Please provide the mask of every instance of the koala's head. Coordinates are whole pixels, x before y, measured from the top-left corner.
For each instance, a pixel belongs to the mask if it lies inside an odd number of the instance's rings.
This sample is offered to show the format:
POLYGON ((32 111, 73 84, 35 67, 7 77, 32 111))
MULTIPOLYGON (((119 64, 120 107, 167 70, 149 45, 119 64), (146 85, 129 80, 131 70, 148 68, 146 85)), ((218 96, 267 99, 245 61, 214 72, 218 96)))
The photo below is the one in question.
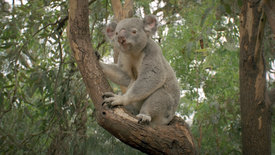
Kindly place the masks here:
POLYGON ((125 19, 121 21, 117 24, 113 22, 106 27, 105 33, 107 37, 112 43, 112 44, 122 52, 134 54, 138 54, 146 45, 149 37, 155 33, 157 29, 157 21, 154 15, 149 15, 142 19, 142 20, 138 18, 131 18, 125 19))

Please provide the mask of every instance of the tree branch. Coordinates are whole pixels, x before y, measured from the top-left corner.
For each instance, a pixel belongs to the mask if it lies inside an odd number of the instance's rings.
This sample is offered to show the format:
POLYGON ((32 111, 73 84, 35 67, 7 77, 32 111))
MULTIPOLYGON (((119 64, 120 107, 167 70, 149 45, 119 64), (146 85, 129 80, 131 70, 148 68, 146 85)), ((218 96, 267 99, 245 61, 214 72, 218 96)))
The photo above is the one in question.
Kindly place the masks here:
POLYGON ((111 2, 114 14, 117 21, 119 21, 124 18, 123 17, 122 5, 120 1, 121 0, 111 0, 111 2))
POLYGON ((133 7, 134 5, 133 4, 133 0, 126 0, 124 5, 123 8, 123 14, 124 18, 128 18, 133 16, 134 12, 133 9, 134 11, 133 7))

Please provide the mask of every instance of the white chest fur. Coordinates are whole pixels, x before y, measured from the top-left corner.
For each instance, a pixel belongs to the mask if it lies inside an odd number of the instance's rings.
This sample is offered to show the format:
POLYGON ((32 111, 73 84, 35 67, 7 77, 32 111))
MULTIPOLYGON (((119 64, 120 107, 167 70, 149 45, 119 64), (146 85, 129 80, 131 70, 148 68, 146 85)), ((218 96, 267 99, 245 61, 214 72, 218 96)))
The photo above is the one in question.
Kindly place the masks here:
POLYGON ((132 81, 135 81, 138 77, 138 75, 141 69, 141 65, 144 57, 144 53, 140 53, 138 56, 134 56, 129 54, 127 54, 120 52, 119 56, 119 60, 118 63, 122 70, 126 72, 131 78, 132 81))

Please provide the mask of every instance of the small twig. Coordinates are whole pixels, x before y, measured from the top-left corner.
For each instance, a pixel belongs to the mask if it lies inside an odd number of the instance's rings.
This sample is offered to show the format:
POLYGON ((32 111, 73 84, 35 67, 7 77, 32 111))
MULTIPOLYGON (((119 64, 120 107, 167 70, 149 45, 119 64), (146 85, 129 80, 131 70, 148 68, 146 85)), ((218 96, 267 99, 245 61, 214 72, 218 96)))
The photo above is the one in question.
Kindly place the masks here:
POLYGON ((104 39, 99 43, 98 44, 96 48, 97 51, 99 49, 101 45, 102 45, 107 41, 104 39))
POLYGON ((96 16, 93 23, 92 24, 91 32, 91 36, 93 36, 93 32, 95 27, 95 25, 97 21, 97 16, 96 16))
MULTIPOLYGON (((60 41, 61 37, 60 39, 60 34, 59 36, 59 41, 58 39, 59 45, 59 54, 60 60, 58 72, 56 76, 54 91, 56 93, 57 93, 57 89, 59 81, 60 81, 60 76, 59 78, 63 64, 62 47, 60 41)), ((62 115, 62 113, 58 107, 57 102, 57 96, 59 95, 55 95, 54 98, 55 102, 54 103, 54 109, 60 114, 58 115, 62 115)))

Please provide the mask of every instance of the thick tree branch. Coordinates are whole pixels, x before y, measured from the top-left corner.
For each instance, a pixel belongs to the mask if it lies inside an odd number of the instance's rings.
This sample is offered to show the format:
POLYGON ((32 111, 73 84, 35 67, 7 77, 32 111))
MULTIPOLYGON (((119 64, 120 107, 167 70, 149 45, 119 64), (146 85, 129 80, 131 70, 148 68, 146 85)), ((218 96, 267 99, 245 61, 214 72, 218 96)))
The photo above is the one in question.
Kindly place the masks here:
POLYGON ((133 7, 134 5, 133 4, 133 0, 126 0, 124 5, 123 8, 123 14, 124 18, 128 18, 133 16, 134 12, 133 9, 134 11, 133 7))
POLYGON ((121 0, 111 0, 111 2, 114 13, 116 20, 119 21, 124 18, 123 17, 122 5, 120 1, 121 0))
POLYGON ((102 101, 103 101, 101 97, 104 92, 112 90, 104 76, 97 60, 91 45, 90 38, 88 18, 88 0, 70 0, 69 5, 69 14, 68 35, 71 48, 89 94, 95 106, 96 112, 96 119, 99 124, 109 132, 125 143, 144 152, 151 154, 195 154, 195 145, 192 137, 187 125, 183 120, 176 117, 174 119, 169 126, 161 126, 153 128, 149 126, 138 124, 138 120, 134 117, 129 115, 121 108, 108 109, 101 106, 102 101))
POLYGON ((120 0, 111 0, 113 10, 115 15, 115 19, 118 21, 119 21, 125 18, 132 17, 133 15, 133 0, 125 0, 125 3, 123 7, 120 0))
POLYGON ((102 109, 100 104, 103 101, 101 97, 103 92, 112 91, 107 81, 104 77, 99 65, 98 61, 96 59, 90 40, 88 17, 89 12, 88 7, 88 0, 70 0, 69 7, 70 12, 69 13, 68 36, 70 41, 70 45, 72 50, 79 69, 82 75, 88 91, 91 98, 93 99, 95 107, 98 110, 102 109))

